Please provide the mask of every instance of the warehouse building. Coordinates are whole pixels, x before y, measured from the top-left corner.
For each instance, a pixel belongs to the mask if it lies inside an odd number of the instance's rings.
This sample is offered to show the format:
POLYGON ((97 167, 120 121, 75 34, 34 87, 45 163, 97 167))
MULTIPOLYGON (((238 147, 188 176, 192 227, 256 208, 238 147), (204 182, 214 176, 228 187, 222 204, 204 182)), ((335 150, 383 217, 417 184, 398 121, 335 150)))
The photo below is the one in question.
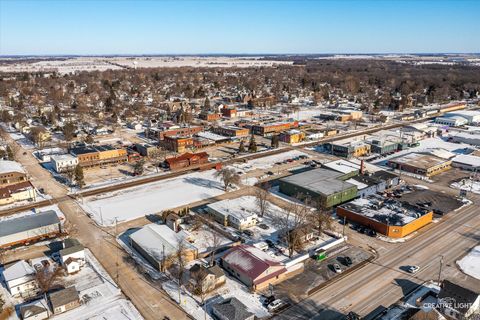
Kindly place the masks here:
POLYGON ((0 247, 3 248, 10 247, 16 245, 23 244, 27 245, 30 243, 40 240, 55 237, 62 233, 61 223, 55 211, 50 210, 48 211, 42 212, 0 222, 0 247))
POLYGON ((326 150, 331 154, 339 157, 348 158, 365 156, 370 154, 371 150, 371 145, 367 143, 363 140, 351 139, 345 139, 333 142, 324 144, 326 150))
POLYGON ((28 180, 26 172, 23 168, 18 162, 6 160, 0 160, 0 187, 3 187, 21 182, 27 181, 28 180))
POLYGON ((424 176, 429 177, 439 174, 450 169, 452 164, 452 160, 439 157, 431 154, 419 153, 410 153, 405 155, 393 158, 388 160, 387 165, 395 169, 412 173, 424 176))
POLYGON ((279 190, 286 195, 297 197, 309 197, 314 201, 320 203, 323 207, 328 208, 350 200, 357 196, 357 186, 346 181, 351 175, 322 168, 320 168, 304 172, 280 179, 279 182, 279 190))
POLYGON ((397 201, 390 199, 386 200, 382 197, 376 196, 371 196, 366 198, 360 198, 339 206, 336 210, 338 216, 344 218, 348 221, 367 227, 377 232, 392 238, 402 238, 428 224, 432 221, 433 212, 425 209, 401 204, 397 201))

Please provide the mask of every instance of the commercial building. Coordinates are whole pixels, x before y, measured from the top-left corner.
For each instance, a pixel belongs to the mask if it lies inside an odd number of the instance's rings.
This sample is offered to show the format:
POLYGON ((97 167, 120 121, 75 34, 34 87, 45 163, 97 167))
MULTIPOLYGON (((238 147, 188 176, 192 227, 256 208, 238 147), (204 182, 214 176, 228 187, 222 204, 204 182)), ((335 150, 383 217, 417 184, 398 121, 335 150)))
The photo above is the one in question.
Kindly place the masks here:
POLYGON ((79 165, 86 168, 89 167, 93 167, 103 165, 119 163, 128 162, 128 157, 126 149, 121 148, 117 148, 113 146, 109 145, 99 145, 97 146, 85 146, 72 148, 70 151, 70 154, 77 157, 79 165))
POLYGON ((450 116, 447 115, 442 117, 438 117, 435 119, 435 123, 453 127, 457 127, 462 126, 468 124, 468 120, 465 118, 461 116, 450 116))
POLYGON ((252 196, 245 196, 238 198, 219 201, 206 205, 206 211, 214 217, 217 222, 225 226, 231 226, 239 230, 243 230, 257 224, 258 220, 258 216, 255 212, 259 209, 256 203, 256 198, 252 196))
POLYGON ((451 131, 448 140, 457 143, 463 143, 472 145, 476 146, 480 146, 480 130, 472 130, 470 131, 466 131, 452 132, 451 131))
POLYGON ((140 229, 132 233, 129 237, 131 246, 145 258, 152 266, 161 271, 164 271, 168 266, 169 262, 168 258, 174 254, 179 242, 182 242, 185 248, 184 255, 186 262, 187 262, 197 259, 199 250, 188 241, 189 235, 185 232, 183 230, 176 232, 164 224, 159 224, 153 223, 144 226, 140 229))
POLYGON ((165 139, 165 137, 170 136, 191 136, 199 132, 203 131, 203 127, 201 126, 190 126, 186 127, 182 127, 173 129, 169 129, 161 131, 158 132, 158 138, 160 141, 165 139))
POLYGON ((3 187, 21 182, 27 181, 28 180, 26 172, 22 166, 18 162, 6 160, 0 160, 0 187, 3 187))
POLYGON ((371 150, 369 151, 372 153, 376 153, 382 155, 390 154, 408 148, 408 143, 399 138, 392 136, 385 137, 376 137, 366 142, 370 145, 371 150))
POLYGON ((402 238, 428 224, 432 221, 433 212, 420 208, 404 205, 395 200, 389 199, 385 201, 383 197, 373 196, 365 198, 360 198, 339 206, 336 208, 336 212, 339 217, 345 217, 347 221, 356 223, 369 228, 389 237, 396 238, 402 238))
POLYGON ((62 155, 55 155, 51 156, 51 162, 54 168, 57 173, 62 173, 74 170, 75 168, 79 163, 79 162, 78 158, 70 154, 64 154, 62 155))
POLYGON ((371 151, 371 145, 362 140, 346 139, 325 144, 324 146, 329 153, 333 155, 346 158, 359 157, 369 155, 371 151))
POLYGON ((203 164, 208 162, 209 155, 205 152, 201 152, 199 153, 186 153, 176 157, 167 158, 165 161, 165 165, 172 170, 188 167, 194 165, 203 164))
POLYGON ((255 247, 247 245, 241 245, 231 248, 221 259, 221 266, 253 291, 261 290, 267 288, 270 284, 274 284, 282 281, 285 277, 287 270, 284 265, 271 257, 266 253, 255 247))
POLYGON ((467 124, 471 125, 472 124, 480 123, 480 111, 476 110, 459 110, 457 111, 449 112, 444 115, 444 119, 446 117, 460 117, 464 119, 465 119, 466 123, 467 124))
POLYGON ((194 146, 194 140, 192 137, 186 136, 165 136, 163 140, 161 141, 162 147, 168 150, 173 151, 179 153, 183 153, 194 146))
POLYGON ((220 127, 215 127, 211 130, 215 133, 223 136, 234 137, 244 137, 249 135, 249 129, 247 128, 238 127, 234 126, 224 126, 220 127))
POLYGON ((48 211, 42 212, 4 221, 0 221, 0 248, 4 248, 22 244, 28 244, 35 241, 54 237, 62 233, 60 221, 55 211, 50 210, 48 211))
POLYGON ((155 156, 159 153, 159 149, 155 146, 147 143, 141 144, 137 143, 136 145, 135 143, 135 148, 139 153, 141 155, 145 157, 151 157, 155 156))
POLYGON ((452 166, 458 168, 465 170, 471 171, 480 172, 480 158, 479 156, 471 155, 465 155, 461 154, 463 155, 458 155, 452 159, 452 166))
POLYGON ((12 203, 19 201, 35 201, 37 195, 36 191, 34 187, 30 181, 26 181, 11 185, 0 188, 0 205, 4 205, 12 203))
POLYGON ((305 133, 299 130, 297 130, 293 129, 288 131, 282 132, 279 135, 279 140, 286 143, 290 144, 302 142, 305 138, 305 133))
POLYGON ((411 153, 404 155, 387 160, 387 165, 395 169, 412 173, 424 176, 429 177, 439 174, 450 169, 452 165, 452 160, 439 157, 431 154, 419 153, 411 153))
POLYGON ((288 130, 298 127, 298 121, 288 121, 286 122, 278 122, 255 125, 254 124, 251 128, 252 133, 258 135, 265 136, 269 136, 275 133, 277 133, 288 130))
POLYGON ((323 168, 319 168, 283 178, 279 180, 279 190, 283 193, 295 197, 309 197, 314 201, 318 202, 323 207, 328 208, 350 200, 357 196, 357 186, 346 181, 351 175, 323 168))
POLYGON ((220 119, 221 118, 221 114, 220 113, 206 112, 202 112, 199 114, 199 118, 206 121, 215 121, 220 119))

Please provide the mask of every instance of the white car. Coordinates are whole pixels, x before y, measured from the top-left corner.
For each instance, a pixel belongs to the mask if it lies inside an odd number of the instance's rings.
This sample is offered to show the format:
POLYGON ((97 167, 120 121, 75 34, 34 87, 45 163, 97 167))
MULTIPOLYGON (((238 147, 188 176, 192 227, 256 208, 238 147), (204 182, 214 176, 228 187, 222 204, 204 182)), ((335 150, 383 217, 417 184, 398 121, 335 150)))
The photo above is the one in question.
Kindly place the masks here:
POLYGON ((420 267, 415 265, 411 265, 413 266, 409 266, 407 270, 409 273, 414 274, 419 271, 420 267))
POLYGON ((283 301, 280 299, 276 299, 267 306, 268 311, 272 312, 276 310, 277 310, 284 305, 283 301))
POLYGON ((340 266, 336 263, 334 265, 333 263, 333 268, 336 273, 342 273, 342 270, 340 266))

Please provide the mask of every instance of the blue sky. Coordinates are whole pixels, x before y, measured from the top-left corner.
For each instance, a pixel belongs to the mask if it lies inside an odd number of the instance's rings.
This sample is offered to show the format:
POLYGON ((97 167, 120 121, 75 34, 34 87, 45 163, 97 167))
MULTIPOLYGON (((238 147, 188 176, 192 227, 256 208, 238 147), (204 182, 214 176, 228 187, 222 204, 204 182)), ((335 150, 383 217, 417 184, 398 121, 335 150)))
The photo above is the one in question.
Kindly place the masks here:
POLYGON ((307 0, 303 1, 249 0, 176 1, 132 0, 58 0, 52 1, 0 0, 0 55, 25 54, 178 54, 215 53, 380 53, 480 52, 480 0, 339 0, 323 1, 307 0))

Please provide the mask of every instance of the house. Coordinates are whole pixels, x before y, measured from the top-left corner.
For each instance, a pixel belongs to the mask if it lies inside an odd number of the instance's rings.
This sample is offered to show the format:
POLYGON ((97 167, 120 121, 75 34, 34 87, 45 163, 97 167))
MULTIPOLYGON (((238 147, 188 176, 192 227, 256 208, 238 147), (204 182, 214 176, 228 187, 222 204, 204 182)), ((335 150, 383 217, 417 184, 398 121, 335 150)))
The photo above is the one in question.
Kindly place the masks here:
POLYGON ((22 166, 18 162, 6 160, 0 160, 0 187, 4 187, 13 184, 26 181, 28 180, 26 172, 22 166))
POLYGON ((4 205, 16 202, 17 201, 24 201, 28 200, 31 201, 35 201, 37 195, 36 191, 34 187, 29 180, 15 184, 6 186, 0 189, 0 205, 4 205))
POLYGON ((461 320, 472 319, 471 316, 480 314, 480 295, 479 293, 454 283, 447 280, 443 280, 440 291, 438 295, 438 300, 437 304, 441 307, 441 312, 449 318, 461 320))
POLYGON ((266 288, 270 285, 282 281, 287 271, 284 265, 274 259, 266 253, 255 247, 243 244, 232 248, 221 258, 221 266, 239 280, 254 291, 260 290, 266 288))
POLYGON ((222 269, 217 265, 212 266, 207 268, 200 264, 196 264, 190 268, 190 283, 192 286, 194 294, 199 287, 201 287, 203 293, 209 292, 221 286, 226 282, 226 278, 224 273, 222 269), (202 281, 199 285, 198 281, 202 281))
POLYGON ((6 266, 3 272, 3 276, 7 288, 10 292, 13 297, 30 297, 36 295, 38 290, 38 285, 36 281, 35 274, 35 270, 26 262, 22 260, 19 261, 6 266))
POLYGON ((249 312, 247 306, 246 306, 236 298, 232 297, 227 299, 220 303, 212 304, 212 312, 215 317, 221 320, 254 320, 255 316, 253 313, 249 312))
POLYGON ((85 265, 85 253, 83 245, 80 244, 77 239, 69 238, 64 240, 63 245, 64 248, 59 251, 61 262, 67 270, 68 274, 74 273, 79 271, 81 267, 85 265))
POLYGON ((44 299, 40 299, 20 306, 19 310, 22 320, 44 320, 50 318, 50 310, 48 304, 44 299))
POLYGON ((78 158, 70 154, 63 154, 61 155, 55 155, 51 156, 51 162, 54 168, 57 173, 62 173, 74 170, 75 168, 79 163, 79 162, 78 158))
POLYGON ((75 287, 73 286, 49 294, 49 298, 52 310, 54 314, 59 314, 73 309, 80 306, 80 301, 78 293, 75 287))

